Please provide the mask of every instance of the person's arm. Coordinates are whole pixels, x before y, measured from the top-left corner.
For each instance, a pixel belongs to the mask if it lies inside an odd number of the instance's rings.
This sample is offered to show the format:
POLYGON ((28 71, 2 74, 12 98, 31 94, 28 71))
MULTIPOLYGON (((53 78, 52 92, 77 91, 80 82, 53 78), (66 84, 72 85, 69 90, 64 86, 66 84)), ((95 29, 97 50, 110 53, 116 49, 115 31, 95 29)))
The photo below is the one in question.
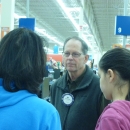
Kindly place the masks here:
POLYGON ((97 124, 95 130, 122 130, 120 126, 120 124, 119 120, 115 119, 116 118, 112 118, 108 117, 110 118, 105 118, 101 119, 99 123, 97 124))

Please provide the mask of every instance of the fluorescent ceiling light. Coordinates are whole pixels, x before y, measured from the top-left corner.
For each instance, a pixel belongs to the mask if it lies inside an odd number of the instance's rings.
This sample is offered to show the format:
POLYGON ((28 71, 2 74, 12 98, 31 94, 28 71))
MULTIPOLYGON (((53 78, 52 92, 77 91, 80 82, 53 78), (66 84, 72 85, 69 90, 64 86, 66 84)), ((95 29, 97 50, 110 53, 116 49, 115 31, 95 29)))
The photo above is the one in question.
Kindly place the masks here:
POLYGON ((92 46, 88 40, 87 40, 85 35, 83 34, 82 36, 84 40, 91 49, 94 50, 92 46))
POLYGON ((79 12, 80 11, 80 7, 73 7, 75 8, 66 7, 67 10, 72 11, 78 11, 79 12))
POLYGON ((78 31, 79 29, 79 27, 75 20, 74 20, 69 12, 62 1, 63 0, 57 0, 58 3, 66 14, 70 20, 76 28, 78 31))
MULTIPOLYGON (((26 18, 26 16, 20 16, 15 13, 14 14, 14 18, 18 19, 21 18, 26 18)), ((52 52, 54 51, 48 48, 44 47, 44 49, 47 51, 52 52)), ((46 31, 44 30, 42 30, 42 33, 46 31)), ((39 29, 37 28, 36 28, 37 30, 39 29)), ((40 30, 40 32, 41 32, 41 31, 40 30)))
MULTIPOLYGON (((79 32, 79 26, 73 18, 70 13, 67 9, 67 6, 66 8, 62 0, 57 0, 58 3, 63 10, 66 14, 72 23, 79 32)), ((92 50, 93 50, 93 48, 90 43, 85 37, 85 35, 83 35, 83 39, 92 50)))
POLYGON ((26 18, 26 16, 20 16, 15 13, 14 14, 14 18, 18 19, 21 18, 26 18))
POLYGON ((61 46, 63 46, 63 43, 60 42, 55 39, 55 37, 53 37, 47 34, 45 30, 37 28, 38 27, 35 27, 35 31, 36 31, 47 37, 49 39, 50 39, 61 46))
MULTIPOLYGON (((36 31, 47 37, 49 39, 53 41, 61 46, 63 46, 63 43, 60 42, 56 40, 54 36, 53 37, 47 34, 46 31, 47 30, 36 28, 38 27, 35 27, 35 31, 36 31)), ((14 13, 14 18, 18 19, 21 18, 26 18, 26 16, 19 16, 18 14, 14 13)))
POLYGON ((53 50, 46 47, 44 47, 45 51, 48 52, 53 53, 53 50))

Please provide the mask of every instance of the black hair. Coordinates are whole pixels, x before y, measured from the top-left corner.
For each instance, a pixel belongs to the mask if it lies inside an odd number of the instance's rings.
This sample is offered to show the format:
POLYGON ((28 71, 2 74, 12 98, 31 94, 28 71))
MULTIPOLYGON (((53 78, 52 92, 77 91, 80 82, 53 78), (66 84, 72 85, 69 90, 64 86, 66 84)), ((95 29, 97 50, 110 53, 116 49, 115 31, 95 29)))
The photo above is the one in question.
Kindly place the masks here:
POLYGON ((130 81, 130 50, 123 48, 116 48, 111 50, 110 50, 105 53, 102 57, 99 62, 99 68, 103 70, 106 73, 108 69, 113 69, 111 70, 117 71, 121 78, 126 81, 130 81))
POLYGON ((0 45, 0 78, 3 78, 3 87, 8 91, 13 92, 21 90, 28 90, 29 92, 38 94, 38 88, 43 81, 44 74, 45 70, 46 60, 46 54, 43 48, 43 42, 39 36, 34 32, 30 30, 23 28, 19 28, 11 31, 2 38, 0 45), (13 83, 13 87, 11 86, 13 83))
POLYGON ((83 40, 80 38, 76 36, 72 36, 74 37, 70 37, 65 40, 63 47, 63 51, 64 51, 66 43, 70 40, 72 39, 80 41, 82 46, 82 50, 83 54, 87 54, 88 50, 88 47, 84 40, 83 40))

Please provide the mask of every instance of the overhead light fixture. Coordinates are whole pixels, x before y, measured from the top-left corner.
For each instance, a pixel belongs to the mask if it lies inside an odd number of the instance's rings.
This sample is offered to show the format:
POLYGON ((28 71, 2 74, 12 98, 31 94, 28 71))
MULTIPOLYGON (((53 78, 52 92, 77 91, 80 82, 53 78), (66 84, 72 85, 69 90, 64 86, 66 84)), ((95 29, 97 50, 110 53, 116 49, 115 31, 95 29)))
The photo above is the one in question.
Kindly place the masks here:
POLYGON ((67 9, 62 1, 63 0, 57 0, 58 3, 68 17, 73 24, 76 28, 78 31, 79 29, 79 27, 76 22, 72 17, 68 10, 67 9))
POLYGON ((72 11, 78 11, 79 12, 80 11, 80 7, 73 7, 75 8, 66 7, 68 11, 69 9, 69 12, 72 11))
POLYGON ((35 31, 36 31, 42 34, 48 38, 49 39, 50 39, 61 46, 63 46, 63 43, 60 42, 56 40, 54 36, 53 37, 47 34, 46 31, 42 30, 44 29, 40 29, 36 27, 35 26, 35 31))
POLYGON ((47 53, 50 52, 48 53, 53 53, 53 50, 46 47, 44 47, 44 49, 47 53))
MULTIPOLYGON (((35 31, 36 31, 45 36, 48 38, 61 46, 63 46, 63 43, 56 40, 54 36, 50 36, 49 33, 48 35, 44 29, 40 29, 36 27, 35 26, 35 31)), ((26 18, 26 16, 19 16, 18 14, 14 13, 14 18, 18 19, 21 18, 26 18)))
MULTIPOLYGON (((62 0, 57 0, 57 2, 63 10, 72 23, 79 32, 79 26, 73 18, 70 13, 67 9, 67 6, 66 8, 62 0)), ((93 48, 90 43, 85 37, 85 35, 83 35, 83 39, 92 50, 93 50, 93 48)))
POLYGON ((93 50, 93 48, 89 41, 87 40, 85 35, 83 34, 82 36, 84 40, 91 49, 93 50))
POLYGON ((22 15, 24 16, 20 16, 15 13, 14 14, 14 18, 18 19, 21 18, 26 18, 26 16, 22 15))

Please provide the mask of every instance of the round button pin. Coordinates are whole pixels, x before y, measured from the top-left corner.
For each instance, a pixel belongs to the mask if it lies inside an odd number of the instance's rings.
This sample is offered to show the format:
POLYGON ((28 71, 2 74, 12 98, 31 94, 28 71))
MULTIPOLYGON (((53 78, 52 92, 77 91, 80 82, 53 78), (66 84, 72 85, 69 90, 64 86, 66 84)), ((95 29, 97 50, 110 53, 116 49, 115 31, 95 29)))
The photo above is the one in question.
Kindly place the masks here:
POLYGON ((72 104, 74 101, 74 96, 73 95, 69 93, 66 93, 62 95, 62 102, 67 106, 73 105, 72 104))

